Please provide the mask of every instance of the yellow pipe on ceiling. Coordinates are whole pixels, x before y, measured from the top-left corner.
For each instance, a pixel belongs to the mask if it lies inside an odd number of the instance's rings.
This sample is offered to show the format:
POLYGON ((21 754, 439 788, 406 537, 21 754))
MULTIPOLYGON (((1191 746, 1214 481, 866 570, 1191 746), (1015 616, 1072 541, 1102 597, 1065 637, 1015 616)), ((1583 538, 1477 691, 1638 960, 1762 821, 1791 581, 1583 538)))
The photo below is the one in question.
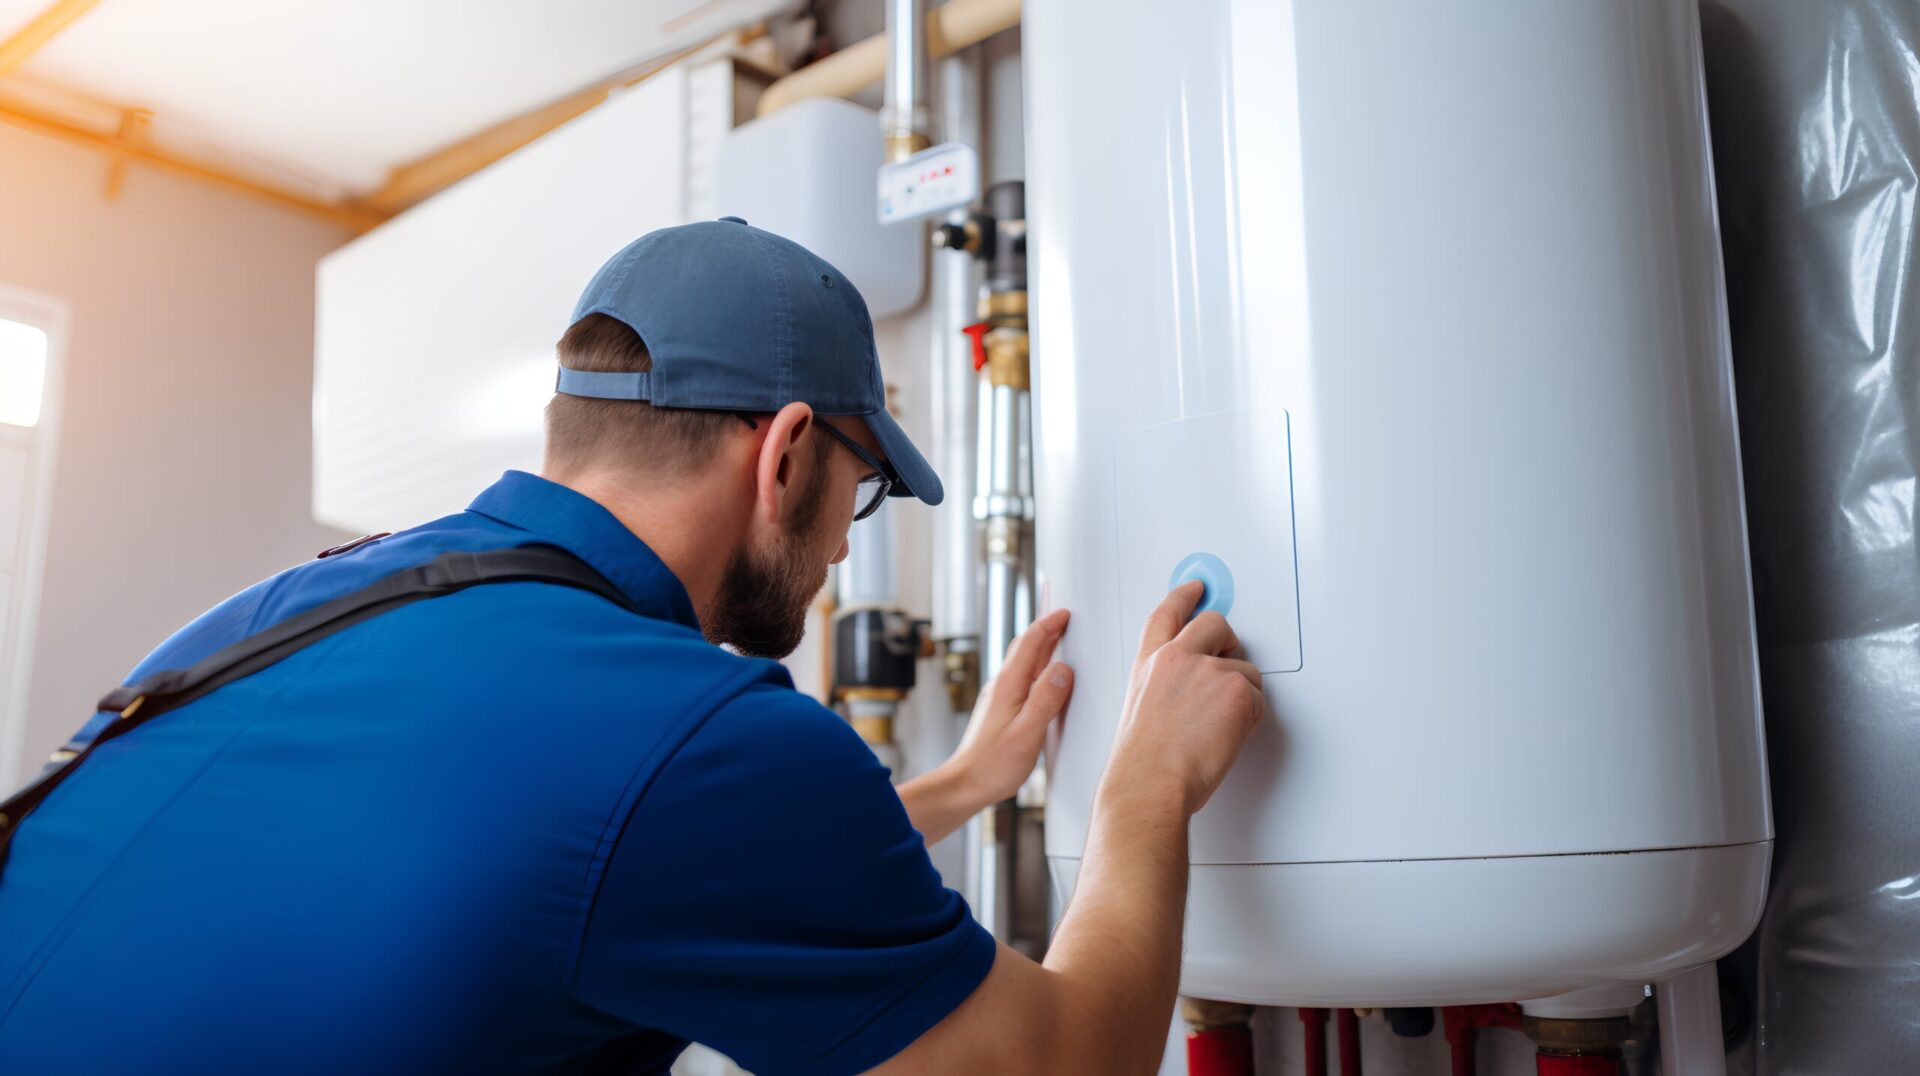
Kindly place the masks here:
POLYGON ((95 6, 100 0, 57 0, 0 45, 0 76, 13 72, 73 22, 95 6))
POLYGON ((41 110, 25 102, 0 96, 0 122, 184 177, 193 179, 316 216, 357 232, 368 230, 385 220, 387 215, 355 205, 329 203, 232 173, 214 165, 170 153, 156 147, 87 128, 72 121, 41 110))

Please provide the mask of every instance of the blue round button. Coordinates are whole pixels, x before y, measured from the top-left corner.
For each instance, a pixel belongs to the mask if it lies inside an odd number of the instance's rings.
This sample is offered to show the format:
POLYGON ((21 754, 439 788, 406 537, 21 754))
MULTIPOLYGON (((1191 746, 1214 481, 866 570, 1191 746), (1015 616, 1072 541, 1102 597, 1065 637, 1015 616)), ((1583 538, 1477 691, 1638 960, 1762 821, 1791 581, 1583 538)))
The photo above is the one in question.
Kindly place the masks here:
POLYGON ((1198 578, 1206 588, 1194 614, 1212 611, 1225 616, 1230 612, 1234 598, 1234 587, 1232 575, 1223 561, 1211 553, 1195 552, 1182 559, 1175 567, 1169 582, 1169 589, 1198 578))

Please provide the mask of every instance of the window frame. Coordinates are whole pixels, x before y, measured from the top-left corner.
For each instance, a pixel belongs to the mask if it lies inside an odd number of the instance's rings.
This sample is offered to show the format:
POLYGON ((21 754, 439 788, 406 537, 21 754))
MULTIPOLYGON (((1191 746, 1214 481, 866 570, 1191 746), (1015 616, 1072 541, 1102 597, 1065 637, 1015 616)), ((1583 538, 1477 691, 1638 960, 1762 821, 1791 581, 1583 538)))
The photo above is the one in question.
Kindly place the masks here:
POLYGON ((47 349, 40 414, 34 427, 0 423, 0 446, 22 449, 28 457, 25 497, 15 560, 3 568, 14 576, 6 606, 0 608, 0 793, 9 793, 28 777, 31 768, 25 756, 34 651, 40 617, 55 471, 64 408, 68 318, 68 306, 56 298, 0 283, 0 319, 24 323, 47 333, 47 349))

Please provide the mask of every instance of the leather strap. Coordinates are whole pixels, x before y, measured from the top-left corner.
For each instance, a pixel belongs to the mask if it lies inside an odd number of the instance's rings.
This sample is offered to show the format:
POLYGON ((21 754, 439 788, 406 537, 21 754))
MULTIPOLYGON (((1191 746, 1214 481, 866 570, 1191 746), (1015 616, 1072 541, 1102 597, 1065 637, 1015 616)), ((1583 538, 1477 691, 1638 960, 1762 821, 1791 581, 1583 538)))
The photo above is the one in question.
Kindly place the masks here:
POLYGON ((165 670, 109 692, 100 702, 99 710, 120 715, 78 752, 58 755, 31 783, 0 804, 0 869, 4 868, 11 839, 21 821, 37 807, 100 746, 169 711, 185 706, 228 684, 243 679, 335 633, 401 606, 481 585, 508 582, 541 582, 590 591, 630 611, 639 611, 617 587, 572 554, 552 546, 529 546, 476 552, 448 552, 427 563, 389 575, 360 590, 338 597, 233 643, 185 669, 165 670))

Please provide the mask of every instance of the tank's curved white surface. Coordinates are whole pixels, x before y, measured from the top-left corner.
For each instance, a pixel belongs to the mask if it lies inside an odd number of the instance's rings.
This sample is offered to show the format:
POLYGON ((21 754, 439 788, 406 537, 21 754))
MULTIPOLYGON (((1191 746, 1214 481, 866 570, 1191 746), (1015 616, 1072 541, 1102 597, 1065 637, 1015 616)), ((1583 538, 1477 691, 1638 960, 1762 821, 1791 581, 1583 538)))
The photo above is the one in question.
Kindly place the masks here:
POLYGON ((1722 955, 1758 918, 1771 844, 1735 420, 1694 4, 1687 0, 1560 4, 1209 0, 1167 8, 1160 19, 1106 20, 1094 0, 1051 0, 1026 10, 1040 566, 1050 602, 1076 612, 1063 654, 1080 670, 1074 703, 1052 755, 1047 847, 1057 880, 1071 887, 1143 614, 1186 554, 1214 553, 1233 574, 1233 620, 1265 677, 1271 713, 1194 829, 1185 992, 1271 1004, 1433 1003, 1542 996, 1599 982, 1646 980, 1722 955))

